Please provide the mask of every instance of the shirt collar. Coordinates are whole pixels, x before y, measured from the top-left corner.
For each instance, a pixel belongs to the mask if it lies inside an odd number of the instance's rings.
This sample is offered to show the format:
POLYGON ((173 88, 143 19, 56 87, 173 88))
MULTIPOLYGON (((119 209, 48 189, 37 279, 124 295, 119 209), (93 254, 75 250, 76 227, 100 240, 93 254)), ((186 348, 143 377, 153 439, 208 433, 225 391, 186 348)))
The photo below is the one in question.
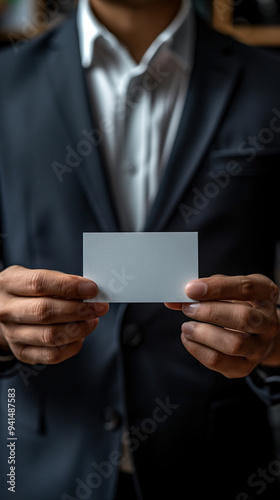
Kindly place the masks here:
MULTIPOLYGON (((194 28, 195 22, 193 10, 190 0, 182 0, 182 4, 176 16, 166 29, 157 37, 148 49, 143 58, 140 64, 148 65, 151 60, 161 47, 167 46, 173 53, 178 64, 180 64, 183 70, 191 70, 193 65, 194 41, 194 28)), ((101 37, 116 51, 123 47, 114 35, 101 23, 98 20, 93 13, 88 0, 79 0, 77 15, 77 21, 81 60, 82 65, 85 69, 90 67, 93 59, 96 40, 101 37)))

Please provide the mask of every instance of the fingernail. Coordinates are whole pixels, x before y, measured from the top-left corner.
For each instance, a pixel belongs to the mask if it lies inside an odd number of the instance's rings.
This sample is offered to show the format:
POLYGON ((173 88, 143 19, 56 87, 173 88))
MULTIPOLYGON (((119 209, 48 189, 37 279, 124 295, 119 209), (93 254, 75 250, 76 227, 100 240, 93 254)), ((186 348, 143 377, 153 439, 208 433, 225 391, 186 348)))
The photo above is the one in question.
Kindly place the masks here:
POLYGON ((198 281, 192 281, 186 285, 186 293, 189 297, 194 298, 200 298, 206 295, 208 286, 204 282, 198 281))
POLYGON ((78 289, 79 293, 83 298, 88 299, 95 297, 98 291, 97 286, 94 282, 83 282, 85 283, 81 283, 78 285, 78 289))
POLYGON ((185 315, 190 316, 194 315, 196 313, 198 305, 198 303, 187 303, 182 305, 182 311, 185 315))
POLYGON ((194 328, 194 324, 189 322, 187 322, 182 325, 182 333, 185 338, 188 339, 192 336, 192 333, 194 328))

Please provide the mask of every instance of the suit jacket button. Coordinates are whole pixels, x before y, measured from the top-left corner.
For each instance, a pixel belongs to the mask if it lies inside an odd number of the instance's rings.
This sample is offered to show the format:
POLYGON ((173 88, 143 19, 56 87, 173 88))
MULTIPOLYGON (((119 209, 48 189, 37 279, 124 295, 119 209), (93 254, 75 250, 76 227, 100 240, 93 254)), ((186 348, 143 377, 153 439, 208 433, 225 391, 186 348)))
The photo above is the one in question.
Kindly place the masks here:
POLYGON ((121 422, 121 416, 117 410, 111 407, 105 407, 103 411, 103 421, 104 429, 107 431, 113 431, 117 429, 120 426, 121 422))
POLYGON ((141 343, 144 337, 144 335, 142 331, 141 330, 139 325, 135 323, 131 323, 126 325, 125 325, 122 331, 122 343, 124 346, 133 347, 133 348, 138 347, 141 343))

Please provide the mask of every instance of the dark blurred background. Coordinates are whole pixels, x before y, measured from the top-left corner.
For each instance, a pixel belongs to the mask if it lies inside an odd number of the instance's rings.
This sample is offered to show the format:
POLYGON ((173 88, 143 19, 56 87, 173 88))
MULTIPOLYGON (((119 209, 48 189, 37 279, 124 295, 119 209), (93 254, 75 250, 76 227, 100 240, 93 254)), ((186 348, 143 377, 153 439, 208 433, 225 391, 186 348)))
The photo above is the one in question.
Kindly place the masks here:
MULTIPOLYGON (((58 22, 75 7, 77 0, 0 0, 0 42, 3 47, 6 43, 8 34, 10 33, 10 38, 29 38, 49 28, 54 24, 58 22)), ((233 9, 232 23, 236 26, 244 25, 263 26, 280 25, 280 0, 215 0, 193 0, 198 11, 211 23, 213 6, 222 12, 228 11, 231 5, 233 9)))
POLYGON ((239 1, 235 2, 234 17, 234 23, 237 24, 248 23, 254 25, 274 25, 280 23, 280 0, 252 0, 248 1, 242 0, 243 1, 239 1))

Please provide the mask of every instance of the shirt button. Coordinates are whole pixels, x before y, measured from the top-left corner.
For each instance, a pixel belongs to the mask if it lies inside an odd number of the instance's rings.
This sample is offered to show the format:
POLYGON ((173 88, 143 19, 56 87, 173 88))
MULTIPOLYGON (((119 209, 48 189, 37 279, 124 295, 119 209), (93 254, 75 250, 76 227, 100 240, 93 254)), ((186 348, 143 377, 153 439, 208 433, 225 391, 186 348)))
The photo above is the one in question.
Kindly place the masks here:
POLYGON ((136 175, 138 170, 136 165, 132 163, 131 163, 129 164, 128 164, 124 166, 124 170, 127 174, 132 175, 130 176, 136 175))
POLYGON ((134 89, 133 90, 129 96, 129 99, 132 104, 137 105, 140 103, 143 98, 144 87, 140 87, 137 89, 138 88, 134 89))
POLYGON ((125 325, 122 331, 122 344, 125 346, 131 347, 135 348, 139 346, 143 340, 144 336, 143 332, 141 330, 139 325, 135 323, 132 323, 125 325))
POLYGON ((121 416, 119 412, 115 409, 111 407, 105 407, 103 410, 103 425, 105 430, 108 431, 113 431, 117 429, 120 426, 121 422, 121 416))

